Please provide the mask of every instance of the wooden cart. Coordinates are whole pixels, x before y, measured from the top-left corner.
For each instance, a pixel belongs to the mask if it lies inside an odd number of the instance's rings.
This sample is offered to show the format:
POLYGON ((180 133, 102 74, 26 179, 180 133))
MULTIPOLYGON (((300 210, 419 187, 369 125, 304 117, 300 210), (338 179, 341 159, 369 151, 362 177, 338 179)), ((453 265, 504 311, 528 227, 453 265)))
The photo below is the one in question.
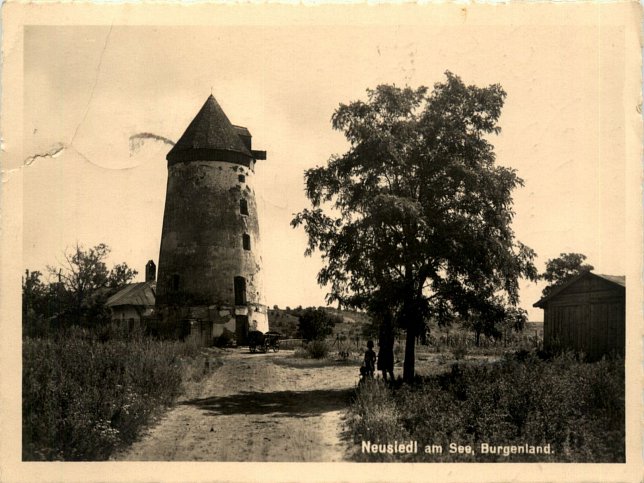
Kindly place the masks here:
POLYGON ((249 346, 250 352, 254 353, 258 351, 266 353, 270 351, 277 352, 279 351, 280 342, 279 341, 281 334, 275 331, 271 331, 264 333, 260 331, 251 331, 248 335, 249 346))

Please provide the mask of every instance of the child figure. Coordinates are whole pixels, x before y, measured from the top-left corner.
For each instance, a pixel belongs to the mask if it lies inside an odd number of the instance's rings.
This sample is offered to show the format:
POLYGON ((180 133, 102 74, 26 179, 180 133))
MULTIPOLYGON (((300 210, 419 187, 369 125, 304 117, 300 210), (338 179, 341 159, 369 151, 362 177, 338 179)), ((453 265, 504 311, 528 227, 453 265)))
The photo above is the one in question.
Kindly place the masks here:
POLYGON ((374 350, 373 351, 374 344, 372 340, 367 341, 367 350, 364 357, 364 372, 367 377, 373 377, 375 371, 376 359, 376 354, 374 350))

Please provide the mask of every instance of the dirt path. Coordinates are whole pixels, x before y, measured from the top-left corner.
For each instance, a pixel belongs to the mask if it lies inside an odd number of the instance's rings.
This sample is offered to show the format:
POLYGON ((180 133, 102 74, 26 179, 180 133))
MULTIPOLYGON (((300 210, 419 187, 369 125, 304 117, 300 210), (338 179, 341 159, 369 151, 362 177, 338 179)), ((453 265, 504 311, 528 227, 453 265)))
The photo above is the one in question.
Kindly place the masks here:
POLYGON ((339 461, 345 460, 346 444, 341 441, 342 421, 350 396, 357 381, 357 366, 338 364, 321 368, 303 364, 315 364, 290 357, 289 351, 265 354, 244 353, 243 349, 221 358, 224 364, 202 381, 193 396, 182 400, 150 429, 130 449, 114 458, 118 460, 205 461, 339 461))

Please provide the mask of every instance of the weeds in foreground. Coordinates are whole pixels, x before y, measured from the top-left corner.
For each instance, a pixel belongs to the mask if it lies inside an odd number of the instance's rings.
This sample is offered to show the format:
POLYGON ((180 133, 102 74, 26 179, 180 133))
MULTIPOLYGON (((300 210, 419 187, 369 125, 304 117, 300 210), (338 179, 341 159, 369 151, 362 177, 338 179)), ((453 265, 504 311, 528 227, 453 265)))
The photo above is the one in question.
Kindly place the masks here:
POLYGON ((53 338, 26 338, 23 342, 23 460, 105 460, 116 449, 132 442, 141 428, 155 410, 172 402, 181 393, 183 381, 199 379, 204 373, 204 362, 197 346, 190 343, 162 341, 140 336, 123 339, 98 339, 86 330, 77 329, 53 338))
MULTIPOLYGON (((361 382, 352 405, 352 409, 348 420, 351 431, 355 438, 355 442, 367 441, 375 443, 390 443, 409 439, 410 433, 402 424, 403 416, 399 407, 396 403, 392 388, 379 379, 366 379, 361 382)), ((396 461, 393 457, 386 455, 381 455, 380 461, 396 461)))
POLYGON ((425 445, 440 445, 444 451, 428 455, 421 451, 417 454, 356 454, 356 459, 362 461, 460 461, 623 462, 625 457, 624 359, 598 361, 592 364, 579 362, 567 354, 549 361, 543 361, 531 354, 520 358, 508 356, 498 364, 466 367, 454 365, 450 373, 420 379, 412 386, 387 387, 381 381, 369 381, 358 388, 349 416, 349 426, 355 442, 368 441, 379 443, 415 440, 421 448, 425 445), (493 445, 550 445, 554 454, 512 454, 508 455, 484 454, 479 451, 481 442, 493 445), (449 443, 472 446, 476 453, 471 455, 449 453, 449 443))

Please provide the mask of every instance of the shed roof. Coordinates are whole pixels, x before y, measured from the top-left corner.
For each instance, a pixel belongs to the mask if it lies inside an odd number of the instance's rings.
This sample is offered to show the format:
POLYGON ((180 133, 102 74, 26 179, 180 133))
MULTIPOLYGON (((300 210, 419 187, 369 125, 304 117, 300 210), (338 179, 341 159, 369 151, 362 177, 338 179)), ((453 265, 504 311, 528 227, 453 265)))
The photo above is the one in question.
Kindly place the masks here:
POLYGON ((546 302, 557 296, 561 292, 581 279, 588 276, 600 278, 613 284, 625 288, 625 276, 620 276, 600 274, 596 274, 589 271, 584 271, 553 290, 550 294, 533 304, 534 307, 544 308, 546 302))
POLYGON ((625 276, 606 275, 604 274, 592 274, 611 282, 619 285, 623 287, 625 287, 625 276))
POLYGON ((247 129, 233 126, 214 96, 210 95, 200 110, 177 142, 165 157, 170 163, 197 160, 220 160, 240 163, 244 164, 249 163, 253 156, 241 138, 240 133, 250 135, 247 129))
POLYGON ((112 307, 128 305, 135 306, 142 306, 146 307, 155 305, 156 289, 156 282, 143 282, 139 283, 133 283, 127 285, 109 298, 105 304, 112 307))

